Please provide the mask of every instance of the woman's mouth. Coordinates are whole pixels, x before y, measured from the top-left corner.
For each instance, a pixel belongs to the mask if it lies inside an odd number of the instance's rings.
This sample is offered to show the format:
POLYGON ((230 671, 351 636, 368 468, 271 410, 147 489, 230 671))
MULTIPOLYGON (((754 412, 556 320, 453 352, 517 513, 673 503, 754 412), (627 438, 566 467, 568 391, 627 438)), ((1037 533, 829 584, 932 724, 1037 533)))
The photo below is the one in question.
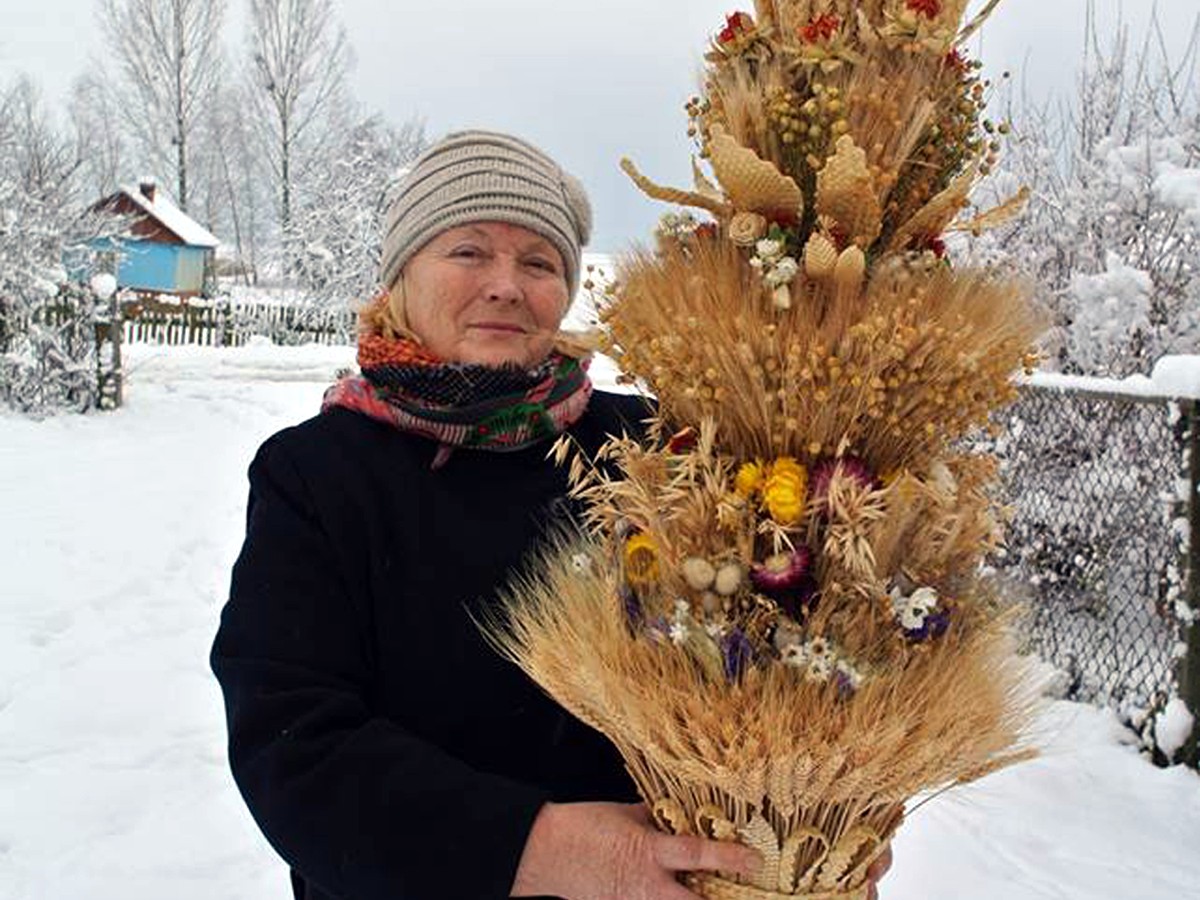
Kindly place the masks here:
POLYGON ((522 326, 511 323, 499 322, 480 322, 473 323, 471 327, 479 330, 505 333, 524 334, 526 331, 522 326))

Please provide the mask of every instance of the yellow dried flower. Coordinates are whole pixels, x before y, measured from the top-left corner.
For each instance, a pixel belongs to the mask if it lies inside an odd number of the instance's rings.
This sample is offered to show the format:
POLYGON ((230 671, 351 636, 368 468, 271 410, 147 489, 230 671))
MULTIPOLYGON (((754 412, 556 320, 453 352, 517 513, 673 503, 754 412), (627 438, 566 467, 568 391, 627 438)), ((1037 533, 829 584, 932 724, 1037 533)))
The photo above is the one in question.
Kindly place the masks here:
POLYGON ((746 499, 751 499, 761 488, 765 479, 765 471, 763 465, 759 460, 741 465, 735 477, 735 490, 738 495, 746 499))
POLYGON ((635 586, 648 584, 658 579, 658 549, 654 540, 646 533, 639 533, 632 536, 626 541, 624 551, 626 581, 635 586))
POLYGON ((780 457, 771 465, 771 471, 764 484, 762 490, 764 505, 773 520, 780 525, 788 526, 797 523, 803 515, 807 491, 807 470, 792 457, 780 457))
POLYGON ((805 485, 807 481, 807 469, 793 457, 785 456, 775 459, 771 466, 770 477, 783 476, 792 478, 805 485))

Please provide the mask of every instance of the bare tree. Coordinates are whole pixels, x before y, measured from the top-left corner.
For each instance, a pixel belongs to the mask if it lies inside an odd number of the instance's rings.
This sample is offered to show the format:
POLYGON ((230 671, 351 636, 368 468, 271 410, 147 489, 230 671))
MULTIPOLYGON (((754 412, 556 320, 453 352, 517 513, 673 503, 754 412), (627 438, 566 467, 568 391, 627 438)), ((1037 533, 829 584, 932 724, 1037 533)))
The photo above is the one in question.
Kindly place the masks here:
POLYGON ((116 101, 108 84, 90 71, 74 82, 68 106, 69 120, 75 136, 76 152, 83 169, 81 180, 97 199, 116 190, 128 164, 128 141, 125 137, 116 101))
POLYGON ((180 207, 187 209, 191 191, 192 165, 202 119, 215 99, 222 67, 220 36, 226 7, 225 0, 101 0, 100 21, 120 71, 121 100, 119 104, 124 120, 152 164, 174 174, 175 190, 180 207))
POLYGON ((286 250, 291 234, 298 185, 303 183, 336 129, 330 126, 345 106, 345 78, 351 64, 351 53, 344 28, 335 23, 331 0, 250 0, 250 39, 257 107, 264 115, 254 117, 264 130, 265 154, 278 199, 280 227, 286 250))
POLYGON ((244 85, 224 89, 213 115, 213 151, 210 157, 213 168, 210 187, 216 195, 214 201, 223 212, 216 222, 226 235, 231 235, 237 252, 233 274, 248 284, 257 283, 260 258, 270 233, 271 208, 273 203, 266 164, 262 160, 256 144, 259 135, 244 113, 248 105, 244 85))

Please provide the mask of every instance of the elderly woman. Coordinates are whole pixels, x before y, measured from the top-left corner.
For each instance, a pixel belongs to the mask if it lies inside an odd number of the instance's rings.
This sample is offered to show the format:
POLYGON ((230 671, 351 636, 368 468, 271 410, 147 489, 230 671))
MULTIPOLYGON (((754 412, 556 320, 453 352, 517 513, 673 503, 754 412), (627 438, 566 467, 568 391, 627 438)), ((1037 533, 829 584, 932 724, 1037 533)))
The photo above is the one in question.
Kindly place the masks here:
POLYGON ((476 131, 450 135, 419 158, 390 209, 382 256, 383 296, 364 311, 358 355, 362 376, 344 379, 328 391, 320 415, 268 439, 251 466, 248 526, 211 658, 226 698, 232 770, 254 818, 289 865, 296 898, 471 898, 550 895, 579 900, 693 897, 674 878, 681 869, 747 870, 757 861, 740 845, 658 834, 649 826, 620 760, 603 738, 574 720, 487 646, 473 622, 556 519, 569 513, 564 473, 546 458, 549 442, 565 431, 590 452, 610 434, 635 430, 647 411, 643 400, 592 391, 585 368, 558 331, 580 278, 580 251, 592 226, 589 204, 580 184, 535 147, 507 135, 476 131))

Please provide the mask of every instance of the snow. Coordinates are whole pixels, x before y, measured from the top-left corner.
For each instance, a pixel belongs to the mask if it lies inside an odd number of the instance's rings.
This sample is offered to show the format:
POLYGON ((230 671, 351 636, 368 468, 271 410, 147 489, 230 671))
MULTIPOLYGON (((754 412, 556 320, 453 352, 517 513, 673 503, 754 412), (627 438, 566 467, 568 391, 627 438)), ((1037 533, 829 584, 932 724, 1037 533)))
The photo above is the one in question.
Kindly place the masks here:
POLYGON ((1196 224, 1200 226, 1200 169, 1184 167, 1171 162, 1164 162, 1153 184, 1153 191, 1163 203, 1178 210, 1196 224))
POLYGON ((1200 355, 1167 355, 1160 358, 1154 366, 1150 375, 1132 375, 1122 379, 1066 375, 1050 372, 1036 372, 1030 376, 1019 376, 1018 381, 1032 386, 1063 391, 1122 395, 1132 397, 1184 399, 1200 399, 1200 355))
MULTIPOLYGON (((245 469, 257 445, 271 432, 312 415, 336 369, 354 364, 352 347, 277 347, 259 342, 239 349, 127 347, 127 405, 116 413, 52 418, 37 422, 0 413, 0 572, 5 573, 0 609, 0 900, 288 900, 287 870, 259 835, 226 770, 223 712, 218 689, 207 668, 207 655, 244 525, 245 469)), ((1044 756, 914 809, 895 842, 896 864, 880 891, 886 900, 1054 898, 1058 900, 1169 900, 1196 895, 1200 868, 1193 837, 1200 832, 1200 777, 1186 768, 1156 769, 1137 753, 1136 740, 1106 711, 1054 701, 1039 721, 1044 756)), ((1159 728, 1182 728, 1171 710, 1159 728)))
POLYGON ((150 202, 137 185, 121 185, 120 190, 142 209, 157 220, 185 243, 196 247, 215 248, 220 244, 218 239, 180 209, 161 186, 155 186, 154 200, 150 202))
POLYGON ((1200 399, 1200 356, 1192 355, 1168 355, 1159 359, 1152 372, 1152 380, 1157 388, 1166 396, 1200 399))
POLYGON ((118 286, 115 278, 112 274, 105 272, 94 274, 90 281, 90 286, 93 292, 99 299, 104 300, 110 299, 117 289, 118 286))
POLYGON ((1178 697, 1172 697, 1167 704, 1162 715, 1157 721, 1155 727, 1156 744, 1167 758, 1172 758, 1184 745, 1192 733, 1194 718, 1183 700, 1178 697))

